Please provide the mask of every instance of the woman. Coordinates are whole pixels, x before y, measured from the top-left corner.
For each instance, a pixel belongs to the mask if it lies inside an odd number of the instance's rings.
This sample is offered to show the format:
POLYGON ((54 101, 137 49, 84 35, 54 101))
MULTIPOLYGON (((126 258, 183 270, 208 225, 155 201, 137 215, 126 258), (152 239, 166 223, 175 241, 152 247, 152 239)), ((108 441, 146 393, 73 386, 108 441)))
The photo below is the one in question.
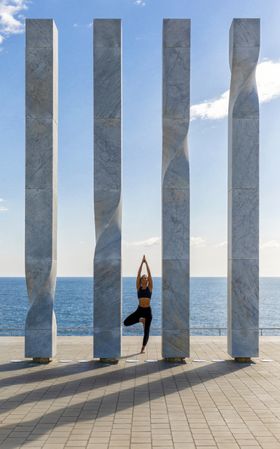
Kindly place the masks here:
POLYGON ((137 310, 127 317, 124 322, 124 326, 129 326, 140 322, 143 324, 144 330, 143 344, 142 345, 141 353, 144 353, 149 338, 149 334, 152 317, 152 311, 150 305, 150 301, 152 293, 153 286, 153 282, 149 266, 144 255, 137 274, 136 286, 139 302, 137 310), (143 264, 146 264, 147 271, 148 275, 141 275, 143 264))

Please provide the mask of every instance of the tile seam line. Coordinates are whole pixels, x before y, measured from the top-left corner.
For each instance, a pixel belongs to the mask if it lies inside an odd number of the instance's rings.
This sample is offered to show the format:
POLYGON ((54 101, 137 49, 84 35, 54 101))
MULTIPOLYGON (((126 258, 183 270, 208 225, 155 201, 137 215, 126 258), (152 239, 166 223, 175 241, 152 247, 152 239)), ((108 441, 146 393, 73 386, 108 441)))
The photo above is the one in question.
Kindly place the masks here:
MULTIPOLYGON (((244 377, 241 377, 237 376, 238 380, 242 382, 246 387, 253 395, 259 401, 265 406, 266 410, 268 410, 273 414, 276 419, 277 417, 270 408, 267 407, 269 406, 266 406, 265 402, 257 396, 247 382, 244 382, 244 377)), ((240 395, 242 399, 246 403, 248 407, 252 410, 251 404, 246 399, 246 394, 244 398, 244 396, 240 395)), ((237 410, 237 412, 246 427, 249 431, 251 433, 252 433, 248 427, 242 416, 237 410)), ((269 432, 271 433, 268 427, 263 423, 268 431, 269 432)), ((246 377, 248 377, 248 373, 246 371, 245 373, 246 377)), ((234 407, 234 404, 230 401, 233 407, 234 407)), ((254 438, 255 438, 253 434, 252 434, 254 438)))
POLYGON ((236 190, 242 190, 240 191, 247 190, 252 190, 257 191, 259 190, 259 186, 255 186, 257 187, 232 187, 228 189, 228 193, 229 193, 236 190))
MULTIPOLYGON (((42 123, 45 122, 44 124, 55 125, 58 127, 59 123, 59 121, 51 118, 49 119, 39 117, 41 116, 31 117, 27 115, 26 118, 28 120, 25 120, 25 125, 27 125, 27 121, 31 121, 29 120, 40 122, 42 123)), ((29 129, 29 126, 28 127, 29 129)), ((33 129, 33 126, 32 127, 33 129)))
POLYGON ((120 118, 113 118, 107 117, 101 118, 97 116, 94 116, 94 121, 105 122, 120 122, 123 120, 120 118))

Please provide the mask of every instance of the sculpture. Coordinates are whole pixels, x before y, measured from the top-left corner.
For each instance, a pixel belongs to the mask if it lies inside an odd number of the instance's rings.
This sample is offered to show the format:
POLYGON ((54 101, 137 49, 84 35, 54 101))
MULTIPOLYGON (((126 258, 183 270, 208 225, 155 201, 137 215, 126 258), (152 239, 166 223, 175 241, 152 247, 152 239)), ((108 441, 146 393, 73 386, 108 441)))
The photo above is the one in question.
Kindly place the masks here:
POLYGON ((121 54, 121 21, 117 19, 95 19, 94 24, 94 199, 96 242, 94 258, 94 356, 104 360, 114 362, 120 357, 121 349, 121 188, 122 176, 121 172, 122 144, 122 131, 121 54))
POLYGON ((47 362, 56 354, 56 336, 57 330, 54 309, 54 300, 56 280, 57 260, 57 117, 57 80, 58 60, 57 29, 53 20, 45 19, 26 19, 26 191, 25 204, 26 208, 25 217, 25 261, 27 289, 30 303, 25 326, 25 356, 30 357, 39 362, 47 362))
POLYGON ((252 357, 258 356, 259 350, 259 104, 255 76, 255 72, 259 56, 260 38, 260 19, 233 19, 230 31, 230 56, 231 78, 228 123, 228 143, 229 147, 228 170, 228 351, 230 355, 240 361, 247 361, 252 357))
POLYGON ((190 19, 164 19, 163 24, 163 113, 162 121, 163 131, 162 180, 162 354, 164 358, 171 360, 182 359, 189 356, 189 167, 187 138, 188 136, 190 109, 190 19))

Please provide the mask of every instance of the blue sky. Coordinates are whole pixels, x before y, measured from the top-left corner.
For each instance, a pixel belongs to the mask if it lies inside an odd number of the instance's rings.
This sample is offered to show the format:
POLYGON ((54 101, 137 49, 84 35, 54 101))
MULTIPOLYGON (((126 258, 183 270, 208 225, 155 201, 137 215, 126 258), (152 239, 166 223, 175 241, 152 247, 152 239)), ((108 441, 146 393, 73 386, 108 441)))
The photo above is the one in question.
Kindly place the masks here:
POLYGON ((257 78, 261 103, 260 240, 260 275, 280 276, 280 210, 279 203, 280 181, 279 173, 280 161, 279 141, 280 137, 280 0, 252 0, 228 2, 223 0, 38 0, 0 0, 0 276, 24 275, 24 18, 54 18, 59 32, 59 193, 58 220, 58 276, 91 276, 94 247, 93 184, 92 53, 92 18, 121 18, 123 30, 123 129, 124 133, 123 164, 123 275, 135 275, 140 259, 145 252, 155 276, 160 274, 161 262, 160 225, 161 165, 161 34, 163 18, 192 18, 191 87, 192 119, 189 134, 191 181, 191 275, 196 276, 226 276, 227 204, 227 95, 230 78, 228 58, 228 32, 233 17, 261 17, 261 49, 257 78))

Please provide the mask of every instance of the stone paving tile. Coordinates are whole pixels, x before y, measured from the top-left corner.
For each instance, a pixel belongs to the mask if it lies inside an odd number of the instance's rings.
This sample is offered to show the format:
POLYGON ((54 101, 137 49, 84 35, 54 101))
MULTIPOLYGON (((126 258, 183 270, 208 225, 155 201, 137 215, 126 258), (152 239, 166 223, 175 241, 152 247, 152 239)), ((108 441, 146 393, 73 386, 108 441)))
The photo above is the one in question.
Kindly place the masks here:
POLYGON ((147 354, 140 355, 141 337, 123 337, 123 356, 118 365, 103 364, 91 359, 92 349, 92 337, 58 337, 58 355, 50 365, 38 365, 23 359, 23 337, 0 337, 0 449, 7 449, 174 449, 280 449, 280 337, 261 337, 261 356, 251 364, 239 364, 231 361, 226 351, 226 339, 222 337, 191 337, 191 359, 185 364, 169 364, 161 360, 159 337, 151 337, 147 354), (130 365, 125 360, 133 357, 139 361, 130 365), (272 359, 272 362, 263 362, 262 359, 272 359), (147 364, 146 359, 157 360, 147 364), (17 358, 21 362, 11 362, 17 358))

